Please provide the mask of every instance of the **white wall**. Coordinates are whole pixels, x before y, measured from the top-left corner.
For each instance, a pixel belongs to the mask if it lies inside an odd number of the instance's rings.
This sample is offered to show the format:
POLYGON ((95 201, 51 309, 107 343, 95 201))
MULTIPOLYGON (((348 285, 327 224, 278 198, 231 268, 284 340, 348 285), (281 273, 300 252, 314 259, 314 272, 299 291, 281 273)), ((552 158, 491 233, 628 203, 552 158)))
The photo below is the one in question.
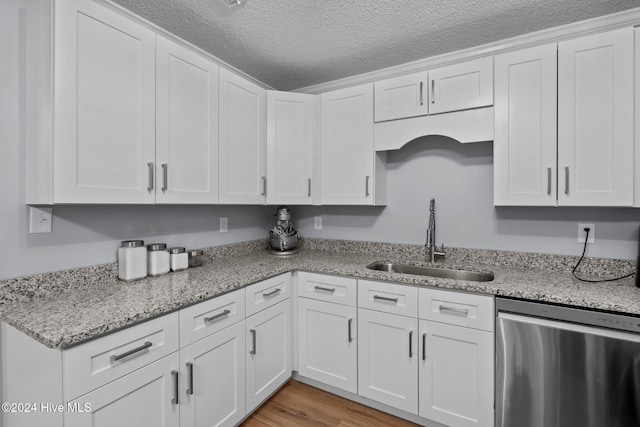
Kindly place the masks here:
POLYGON ((183 246, 197 248, 267 237, 267 233, 274 220, 273 215, 274 209, 261 206, 248 207, 222 206, 54 206, 53 234, 28 234, 28 209, 24 204, 24 95, 21 59, 21 35, 20 0, 0 0, 0 6, 0 143, 0 280, 43 272, 56 271, 76 267, 114 262, 120 240, 140 238, 148 242, 165 242, 172 246, 183 246), (218 233, 219 216, 229 217, 229 233, 218 233))
POLYGON ((580 255, 583 247, 577 241, 578 223, 595 223, 596 244, 588 246, 587 256, 635 259, 637 252, 638 227, 640 223, 640 209, 626 208, 493 207, 492 143, 461 144, 445 137, 428 137, 411 142, 399 150, 389 152, 388 159, 389 200, 387 207, 292 207, 292 217, 302 236, 420 244, 425 244, 429 199, 436 198, 437 243, 447 246, 580 255), (313 215, 323 215, 323 230, 314 230, 313 215))

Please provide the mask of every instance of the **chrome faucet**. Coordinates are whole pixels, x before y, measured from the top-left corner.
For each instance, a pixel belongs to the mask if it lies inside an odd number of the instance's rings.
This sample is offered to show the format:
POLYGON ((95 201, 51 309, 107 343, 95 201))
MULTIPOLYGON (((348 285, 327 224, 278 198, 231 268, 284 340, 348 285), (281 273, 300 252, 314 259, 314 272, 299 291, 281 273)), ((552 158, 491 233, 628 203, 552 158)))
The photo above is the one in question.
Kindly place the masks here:
POLYGON ((425 246, 429 251, 430 262, 436 262, 436 257, 442 257, 444 260, 445 254, 444 249, 444 245, 442 244, 440 252, 436 250, 436 228, 435 205, 435 199, 431 199, 429 205, 429 221, 426 236, 426 241, 425 246))

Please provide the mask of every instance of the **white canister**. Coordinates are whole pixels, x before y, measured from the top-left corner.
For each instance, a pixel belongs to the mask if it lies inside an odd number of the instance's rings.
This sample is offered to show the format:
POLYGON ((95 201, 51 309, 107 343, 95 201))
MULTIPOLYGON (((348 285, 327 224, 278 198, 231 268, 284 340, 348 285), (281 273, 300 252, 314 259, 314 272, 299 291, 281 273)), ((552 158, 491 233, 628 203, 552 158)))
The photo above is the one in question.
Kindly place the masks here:
POLYGON ((140 279, 147 276, 147 249, 144 244, 143 240, 129 240, 127 241, 122 241, 121 245, 118 249, 118 261, 119 279, 125 281, 130 281, 140 279))
POLYGON ((170 257, 165 244, 162 243, 147 244, 147 259, 148 275, 152 276, 156 276, 168 273, 170 269, 170 257))
POLYGON ((179 271, 187 269, 189 265, 188 260, 188 255, 184 247, 175 247, 169 249, 170 259, 170 267, 171 271, 179 271))

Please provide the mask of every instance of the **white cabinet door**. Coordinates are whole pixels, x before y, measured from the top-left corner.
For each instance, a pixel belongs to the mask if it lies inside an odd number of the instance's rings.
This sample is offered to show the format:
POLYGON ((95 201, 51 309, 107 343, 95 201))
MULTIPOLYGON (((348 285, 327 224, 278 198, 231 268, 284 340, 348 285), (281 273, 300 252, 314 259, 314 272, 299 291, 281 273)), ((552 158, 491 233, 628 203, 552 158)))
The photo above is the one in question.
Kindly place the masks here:
POLYGON ((373 112, 373 84, 366 84, 321 94, 321 133, 320 156, 321 192, 321 204, 373 204, 374 181, 373 112))
POLYGON ((245 357, 244 322, 241 321, 182 349, 180 353, 181 364, 180 411, 180 427, 197 427, 230 426, 238 424, 245 417, 245 357))
POLYGON ((54 203, 153 203, 155 196, 149 185, 148 163, 154 163, 155 153, 155 33, 118 13, 91 1, 69 0, 55 3, 54 32, 54 125, 53 176, 54 190, 53 199, 54 203))
POLYGON ((157 52, 156 89, 157 93, 156 124, 156 203, 217 203, 218 199, 218 66, 210 60, 159 35, 157 41, 157 52))
POLYGON ((427 72, 413 74, 375 82, 375 122, 425 115, 428 113, 427 91, 427 72))
POLYGON ((312 204, 312 183, 314 166, 315 112, 315 96, 289 92, 267 91, 267 204, 312 204))
POLYGON ((505 53, 495 57, 495 128, 494 151, 494 205, 556 205, 557 95, 557 44, 547 45, 505 53))
POLYGON ((489 332, 434 322, 420 320, 420 367, 419 371, 420 385, 420 416, 453 427, 489 427, 494 425, 494 335, 489 332))
POLYGON ((266 191, 266 90, 251 82, 225 69, 220 69, 219 79, 219 202, 227 204, 264 204, 266 191))
POLYGON ((66 408, 73 408, 64 412, 65 422, 65 427, 109 427, 140 426, 179 427, 179 398, 176 393, 178 389, 178 374, 179 356, 176 352, 129 374, 75 400, 67 403, 66 408))
POLYGON ((292 376, 292 299, 287 299, 256 314, 246 319, 246 408, 249 413, 254 409, 292 376))
POLYGON ((371 399, 414 414, 418 414, 418 350, 417 346, 418 324, 418 319, 363 309, 358 309, 358 394, 371 399))
POLYGON ((302 298, 298 298, 298 371, 301 375, 344 390, 353 393, 357 393, 357 327, 356 308, 348 306, 302 298))
POLYGON ((565 205, 631 206, 633 202, 633 183, 634 179, 633 160, 633 28, 626 28, 559 43, 558 76, 558 204, 565 205))
POLYGON ((493 57, 486 57, 435 69, 429 71, 429 114, 434 114, 493 105, 493 57))
MULTIPOLYGON (((634 169, 636 170, 640 169, 640 28, 635 28, 635 73, 634 77, 635 85, 635 99, 634 103, 635 111, 635 158, 634 169)), ((640 172, 635 172, 635 188, 634 207, 640 207, 640 172)))

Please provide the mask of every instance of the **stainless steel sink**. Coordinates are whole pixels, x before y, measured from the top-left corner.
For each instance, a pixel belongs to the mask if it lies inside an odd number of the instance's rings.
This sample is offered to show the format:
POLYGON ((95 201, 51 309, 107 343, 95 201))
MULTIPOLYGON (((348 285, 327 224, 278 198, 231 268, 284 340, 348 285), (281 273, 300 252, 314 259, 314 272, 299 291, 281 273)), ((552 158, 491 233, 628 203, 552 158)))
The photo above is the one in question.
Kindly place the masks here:
POLYGON ((409 274, 459 280, 483 282, 494 280, 494 273, 477 272, 444 268, 438 268, 405 264, 378 262, 374 262, 366 267, 369 269, 388 272, 409 274))

